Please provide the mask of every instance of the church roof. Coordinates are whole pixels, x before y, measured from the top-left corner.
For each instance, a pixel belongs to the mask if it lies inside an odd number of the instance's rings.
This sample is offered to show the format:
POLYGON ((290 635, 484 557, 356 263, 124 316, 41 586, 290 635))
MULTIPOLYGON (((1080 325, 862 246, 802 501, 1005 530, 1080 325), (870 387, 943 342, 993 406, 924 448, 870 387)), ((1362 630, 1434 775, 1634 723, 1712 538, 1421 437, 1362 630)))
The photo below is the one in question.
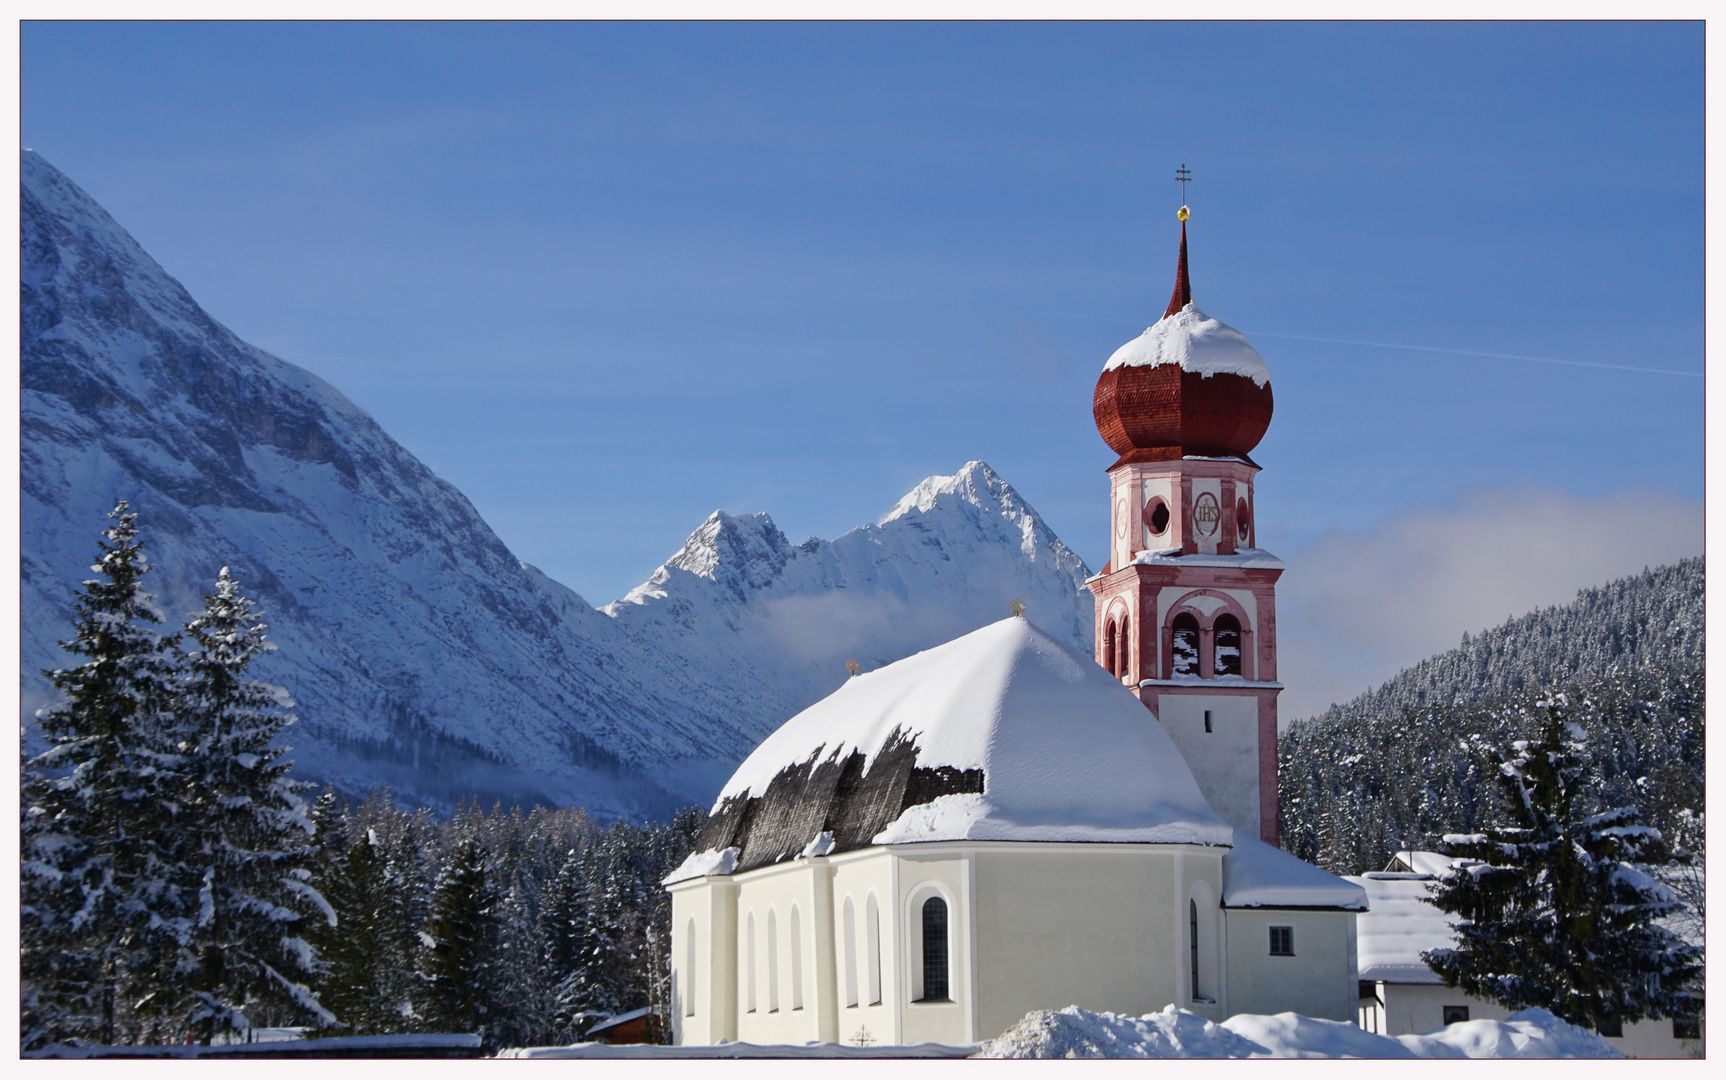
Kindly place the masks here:
POLYGON ((1232 849, 1223 859, 1223 906, 1231 908, 1323 908, 1366 911, 1369 893, 1351 879, 1341 878, 1236 829, 1232 849))
POLYGON ((788 720, 747 758, 721 792, 692 857, 667 882, 705 874, 740 872, 805 854, 826 854, 881 844, 952 840, 1073 841, 1229 845, 1235 834, 1207 804, 1188 766, 1153 714, 1098 664, 1021 618, 1010 618, 846 682, 838 691, 788 720))

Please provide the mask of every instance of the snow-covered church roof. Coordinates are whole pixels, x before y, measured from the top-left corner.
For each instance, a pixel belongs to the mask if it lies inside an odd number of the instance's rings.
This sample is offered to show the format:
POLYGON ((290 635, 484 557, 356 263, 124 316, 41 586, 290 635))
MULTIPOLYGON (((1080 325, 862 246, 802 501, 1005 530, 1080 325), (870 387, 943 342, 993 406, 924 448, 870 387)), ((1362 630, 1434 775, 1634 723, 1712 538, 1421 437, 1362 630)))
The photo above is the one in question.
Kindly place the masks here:
POLYGON ((1115 351, 1105 365, 1105 371, 1123 367, 1170 365, 1208 377, 1218 374, 1232 374, 1246 377, 1262 388, 1269 382, 1269 370, 1263 358, 1239 331, 1205 314, 1189 301, 1178 312, 1166 316, 1115 351))
POLYGON ((1234 831, 1208 806, 1187 764, 1151 712, 1095 662, 1020 618, 1009 618, 848 681, 838 691, 793 717, 755 749, 722 790, 693 856, 667 880, 748 870, 804 854, 824 854, 882 844, 953 840, 1077 841, 1230 845, 1234 831))

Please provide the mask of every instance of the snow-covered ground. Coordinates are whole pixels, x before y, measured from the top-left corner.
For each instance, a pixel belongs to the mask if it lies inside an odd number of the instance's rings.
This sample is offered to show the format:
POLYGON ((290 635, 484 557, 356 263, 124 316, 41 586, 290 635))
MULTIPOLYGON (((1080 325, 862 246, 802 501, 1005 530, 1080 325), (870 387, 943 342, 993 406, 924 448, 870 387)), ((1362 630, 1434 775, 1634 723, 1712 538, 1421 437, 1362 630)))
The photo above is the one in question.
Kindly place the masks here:
POLYGON ((983 1047, 976 1056, 990 1058, 1619 1058, 1621 1054, 1595 1033, 1579 1029, 1538 1008, 1515 1013, 1506 1021, 1480 1020, 1453 1024, 1427 1034, 1390 1037, 1367 1032, 1353 1024, 1284 1013, 1268 1016, 1242 1013, 1218 1024, 1171 1005, 1161 1012, 1135 1017, 1076 1008, 1034 1012, 983 1047))

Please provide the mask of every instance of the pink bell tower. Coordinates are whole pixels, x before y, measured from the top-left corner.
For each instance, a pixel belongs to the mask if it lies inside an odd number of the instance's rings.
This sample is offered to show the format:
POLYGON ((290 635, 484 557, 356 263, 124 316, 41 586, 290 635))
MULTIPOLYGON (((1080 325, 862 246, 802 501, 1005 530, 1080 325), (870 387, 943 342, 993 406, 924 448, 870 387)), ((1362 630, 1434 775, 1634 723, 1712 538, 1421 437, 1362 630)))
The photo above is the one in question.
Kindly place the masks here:
POLYGON ((1113 354, 1097 383, 1092 407, 1099 432, 1119 458, 1110 468, 1112 547, 1106 568, 1088 583, 1095 597, 1097 660, 1142 700, 1180 749, 1211 806, 1231 825, 1278 846, 1277 695, 1275 588, 1283 563, 1257 547, 1253 484, 1260 467, 1248 456, 1269 426, 1273 397, 1266 363, 1239 332, 1203 314, 1192 301, 1185 232, 1190 210, 1183 204, 1177 215, 1182 229, 1174 295, 1162 319, 1113 354))

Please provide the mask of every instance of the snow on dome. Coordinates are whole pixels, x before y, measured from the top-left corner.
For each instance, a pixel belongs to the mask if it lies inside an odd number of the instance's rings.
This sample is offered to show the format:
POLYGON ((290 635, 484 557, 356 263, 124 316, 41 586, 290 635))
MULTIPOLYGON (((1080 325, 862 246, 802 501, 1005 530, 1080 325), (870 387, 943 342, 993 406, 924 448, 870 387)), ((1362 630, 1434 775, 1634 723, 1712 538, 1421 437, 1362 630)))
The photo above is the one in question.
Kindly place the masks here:
POLYGON ((1339 877, 1265 843, 1243 831, 1234 830, 1231 850, 1223 859, 1223 906, 1230 908, 1268 907, 1316 907, 1363 911, 1368 909, 1368 894, 1358 883, 1339 877))
POLYGON ((1009 618, 846 682, 838 691, 793 717, 758 746, 723 788, 697 848, 741 847, 740 871, 794 857, 821 832, 834 833, 833 851, 852 850, 874 844, 964 839, 1229 844, 1234 831, 1208 806, 1182 756, 1151 713, 1100 666, 1022 618, 1009 618))
POLYGON ((1269 382, 1268 366, 1240 332, 1201 311, 1190 301, 1175 314, 1164 317, 1139 336, 1118 348, 1105 365, 1104 372, 1124 367, 1172 365, 1207 377, 1217 374, 1233 374, 1250 378, 1256 386, 1263 387, 1269 382))

